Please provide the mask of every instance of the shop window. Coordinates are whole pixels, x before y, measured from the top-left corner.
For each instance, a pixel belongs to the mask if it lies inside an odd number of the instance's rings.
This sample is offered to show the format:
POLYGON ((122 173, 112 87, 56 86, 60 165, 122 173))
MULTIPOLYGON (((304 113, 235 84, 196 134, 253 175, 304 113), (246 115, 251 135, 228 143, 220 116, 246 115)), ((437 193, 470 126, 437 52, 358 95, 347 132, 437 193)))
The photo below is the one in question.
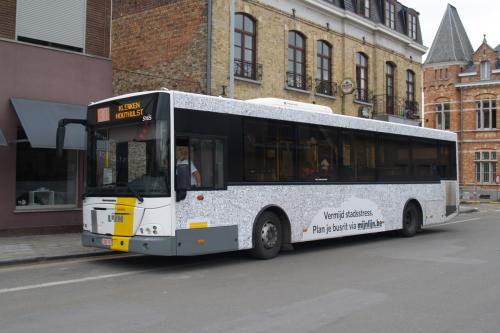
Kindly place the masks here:
POLYGON ((77 152, 72 150, 65 150, 61 158, 57 157, 55 149, 48 149, 32 148, 28 142, 17 143, 16 173, 16 209, 46 209, 69 208, 77 207, 77 177, 78 163, 77 152))

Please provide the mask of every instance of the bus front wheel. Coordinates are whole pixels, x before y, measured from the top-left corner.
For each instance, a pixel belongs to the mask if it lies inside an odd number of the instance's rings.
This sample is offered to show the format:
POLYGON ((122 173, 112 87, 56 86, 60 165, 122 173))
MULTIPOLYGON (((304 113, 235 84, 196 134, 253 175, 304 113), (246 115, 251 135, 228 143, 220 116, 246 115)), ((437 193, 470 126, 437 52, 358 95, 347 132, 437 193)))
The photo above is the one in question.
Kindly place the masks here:
POLYGON ((253 247, 251 252, 254 257, 260 259, 269 259, 277 256, 280 251, 282 244, 282 229, 280 220, 277 215, 269 211, 261 213, 254 227, 253 234, 253 247))
POLYGON ((418 207, 413 203, 409 202, 406 206, 403 213, 402 229, 399 232, 401 236, 406 237, 410 237, 415 236, 417 232, 420 227, 420 215, 418 207))

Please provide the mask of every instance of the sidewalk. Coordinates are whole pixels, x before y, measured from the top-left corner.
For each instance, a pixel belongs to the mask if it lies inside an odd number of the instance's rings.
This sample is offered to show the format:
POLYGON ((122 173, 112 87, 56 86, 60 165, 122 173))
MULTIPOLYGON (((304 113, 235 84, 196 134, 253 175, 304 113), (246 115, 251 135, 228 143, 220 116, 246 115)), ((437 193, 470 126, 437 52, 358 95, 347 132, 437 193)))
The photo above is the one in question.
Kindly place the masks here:
POLYGON ((52 259, 63 259, 110 254, 115 252, 103 249, 84 247, 81 244, 81 233, 66 233, 64 234, 34 235, 18 236, 0 236, 0 266, 20 263, 37 262, 52 259))
MULTIPOLYGON (((85 247, 81 245, 81 233, 64 233, 62 234, 34 235, 16 236, 0 236, 0 266, 20 263, 37 262, 46 260, 63 259, 92 256, 111 254, 118 253, 109 250, 85 247)), ((477 206, 467 205, 460 205, 460 214, 476 212, 479 210, 477 206)))

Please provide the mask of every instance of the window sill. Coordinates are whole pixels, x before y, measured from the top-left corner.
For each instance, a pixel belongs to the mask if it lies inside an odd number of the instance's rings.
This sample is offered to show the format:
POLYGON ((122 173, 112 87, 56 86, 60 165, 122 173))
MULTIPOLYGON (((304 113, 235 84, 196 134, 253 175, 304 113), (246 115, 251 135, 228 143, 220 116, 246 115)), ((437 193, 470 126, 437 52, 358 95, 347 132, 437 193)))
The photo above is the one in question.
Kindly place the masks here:
POLYGON ((256 80, 240 77, 235 76, 235 80, 238 81, 249 83, 257 85, 261 85, 262 83, 262 81, 260 80, 256 80))
POLYGON ((287 86, 285 86, 284 90, 292 91, 304 94, 310 95, 311 93, 310 91, 296 88, 291 87, 287 86))
POLYGON ((373 107, 373 103, 370 103, 368 102, 355 99, 354 102, 356 104, 372 107, 373 107))
POLYGON ((335 96, 318 93, 315 93, 315 97, 316 96, 328 99, 335 100, 338 98, 335 96))
POLYGON ((22 213, 39 213, 58 212, 69 212, 73 211, 77 212, 78 211, 82 212, 82 208, 76 207, 77 206, 71 207, 56 207, 52 206, 54 207, 40 208, 33 208, 29 207, 25 208, 15 207, 17 208, 13 211, 15 214, 22 213))

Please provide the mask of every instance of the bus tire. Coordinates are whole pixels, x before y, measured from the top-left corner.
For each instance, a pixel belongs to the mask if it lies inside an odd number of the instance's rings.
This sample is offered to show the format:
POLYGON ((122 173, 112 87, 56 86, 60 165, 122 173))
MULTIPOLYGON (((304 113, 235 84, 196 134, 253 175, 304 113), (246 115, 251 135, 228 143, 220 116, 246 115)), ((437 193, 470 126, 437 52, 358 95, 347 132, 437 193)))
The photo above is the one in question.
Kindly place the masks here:
POLYGON ((400 235, 404 237, 411 237, 415 236, 420 227, 421 223, 420 218, 420 213, 418 207, 414 203, 410 202, 406 206, 403 213, 402 228, 399 232, 400 235))
POLYGON ((277 215, 269 211, 264 211, 259 217, 254 226, 253 235, 253 247, 251 251, 252 256, 259 259, 270 259, 276 257, 280 251, 282 244, 282 240, 283 238, 281 222, 277 215))

